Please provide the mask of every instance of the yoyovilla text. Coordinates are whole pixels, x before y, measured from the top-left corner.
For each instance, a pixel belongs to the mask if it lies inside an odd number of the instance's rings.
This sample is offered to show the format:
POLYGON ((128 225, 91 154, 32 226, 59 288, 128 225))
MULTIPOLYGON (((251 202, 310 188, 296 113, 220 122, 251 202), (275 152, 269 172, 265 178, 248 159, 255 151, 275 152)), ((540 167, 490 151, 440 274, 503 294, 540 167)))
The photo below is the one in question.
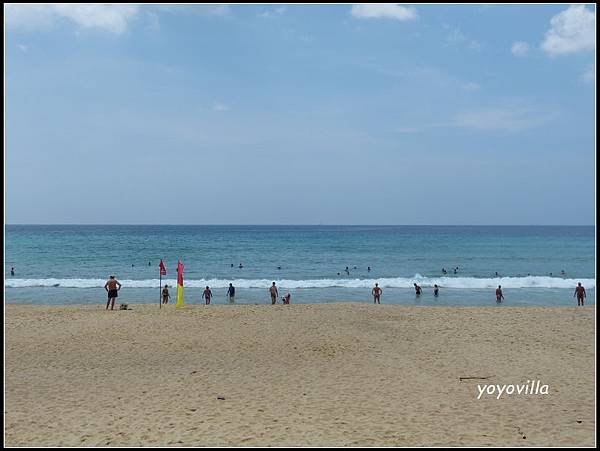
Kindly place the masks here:
POLYGON ((549 386, 546 384, 542 384, 541 381, 528 381, 524 384, 506 384, 502 385, 486 384, 482 385, 478 383, 477 387, 479 392, 477 399, 481 399, 483 395, 493 396, 495 395, 498 400, 503 395, 547 395, 549 392, 549 386))

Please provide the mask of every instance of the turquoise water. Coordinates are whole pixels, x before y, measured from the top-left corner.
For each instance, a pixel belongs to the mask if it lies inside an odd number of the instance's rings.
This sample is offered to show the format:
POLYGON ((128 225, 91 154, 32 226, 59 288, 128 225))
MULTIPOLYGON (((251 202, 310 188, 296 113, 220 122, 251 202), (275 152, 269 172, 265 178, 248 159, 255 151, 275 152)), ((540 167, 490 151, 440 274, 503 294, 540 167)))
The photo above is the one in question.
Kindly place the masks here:
POLYGON ((588 291, 588 303, 595 303, 595 228, 591 226, 313 226, 46 226, 6 225, 5 230, 5 300, 9 303, 60 304, 105 303, 104 283, 110 273, 123 283, 119 302, 159 302, 158 262, 162 258, 167 268, 166 283, 175 286, 177 260, 181 259, 185 266, 186 303, 201 303, 202 287, 209 285, 215 295, 214 303, 226 303, 226 288, 231 281, 236 287, 236 303, 270 303, 267 287, 275 280, 282 294, 289 291, 292 295, 292 303, 354 301, 372 302, 369 291, 376 280, 383 289, 382 302, 427 305, 495 305, 495 287, 503 285, 506 305, 573 305, 573 289, 580 280, 588 291), (425 289, 423 295, 416 299, 412 286, 416 281, 425 289), (431 288, 435 282, 440 286, 440 296, 434 299, 431 288), (16 275, 9 274, 12 266, 16 275))

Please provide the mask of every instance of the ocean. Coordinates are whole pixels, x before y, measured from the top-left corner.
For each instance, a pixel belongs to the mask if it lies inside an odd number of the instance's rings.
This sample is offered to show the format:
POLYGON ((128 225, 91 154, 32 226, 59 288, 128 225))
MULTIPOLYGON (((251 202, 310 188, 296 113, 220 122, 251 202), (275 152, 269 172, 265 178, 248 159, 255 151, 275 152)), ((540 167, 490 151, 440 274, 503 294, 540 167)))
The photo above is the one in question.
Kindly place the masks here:
POLYGON ((5 225, 5 302, 29 304, 106 304, 106 294, 103 287, 109 275, 114 274, 123 285, 117 303, 159 303, 159 260, 163 260, 167 269, 163 282, 172 287, 171 294, 175 298, 176 268, 179 258, 184 264, 185 304, 202 304, 202 291, 207 284, 214 293, 213 303, 226 305, 229 282, 236 286, 236 304, 270 304, 268 288, 275 280, 281 295, 290 292, 293 303, 319 303, 349 301, 372 303, 371 289, 376 281, 383 290, 381 302, 385 304, 474 306, 495 305, 495 288, 501 284, 505 298, 503 306, 576 306, 573 294, 577 282, 581 282, 587 290, 587 304, 595 304, 595 226, 281 226, 21 225, 5 225), (416 298, 412 283, 423 286, 423 294, 416 298), (433 297, 433 284, 440 285, 439 297, 433 297))

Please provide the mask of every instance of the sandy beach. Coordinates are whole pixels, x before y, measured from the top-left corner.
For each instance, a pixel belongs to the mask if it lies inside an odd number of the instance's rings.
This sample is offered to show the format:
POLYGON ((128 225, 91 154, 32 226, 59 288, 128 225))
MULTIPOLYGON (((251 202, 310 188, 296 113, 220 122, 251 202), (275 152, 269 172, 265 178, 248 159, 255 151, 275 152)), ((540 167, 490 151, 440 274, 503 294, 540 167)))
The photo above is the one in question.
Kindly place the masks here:
POLYGON ((54 307, 7 305, 5 309, 5 444, 9 446, 215 446, 275 446, 296 445, 369 446, 472 445, 520 446, 595 445, 595 308, 427 307, 338 303, 301 305, 209 306, 190 305, 177 312, 172 304, 160 310, 157 305, 131 305, 132 311, 105 311, 103 306, 54 307), (522 384, 537 380, 548 386, 548 395, 479 395, 477 384, 522 384))

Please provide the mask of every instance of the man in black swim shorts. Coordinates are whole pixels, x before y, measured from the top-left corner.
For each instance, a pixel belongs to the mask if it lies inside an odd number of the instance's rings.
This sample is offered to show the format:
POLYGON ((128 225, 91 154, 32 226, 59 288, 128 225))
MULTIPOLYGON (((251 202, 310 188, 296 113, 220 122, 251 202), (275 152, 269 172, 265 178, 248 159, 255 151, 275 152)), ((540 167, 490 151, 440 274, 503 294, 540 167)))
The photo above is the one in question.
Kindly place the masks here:
POLYGON ((106 283, 104 287, 108 294, 108 299, 106 309, 108 309, 110 303, 111 305, 111 310, 115 309, 114 308, 114 304, 115 300, 118 296, 118 292, 121 288, 121 284, 116 280, 114 275, 111 275, 106 283))

